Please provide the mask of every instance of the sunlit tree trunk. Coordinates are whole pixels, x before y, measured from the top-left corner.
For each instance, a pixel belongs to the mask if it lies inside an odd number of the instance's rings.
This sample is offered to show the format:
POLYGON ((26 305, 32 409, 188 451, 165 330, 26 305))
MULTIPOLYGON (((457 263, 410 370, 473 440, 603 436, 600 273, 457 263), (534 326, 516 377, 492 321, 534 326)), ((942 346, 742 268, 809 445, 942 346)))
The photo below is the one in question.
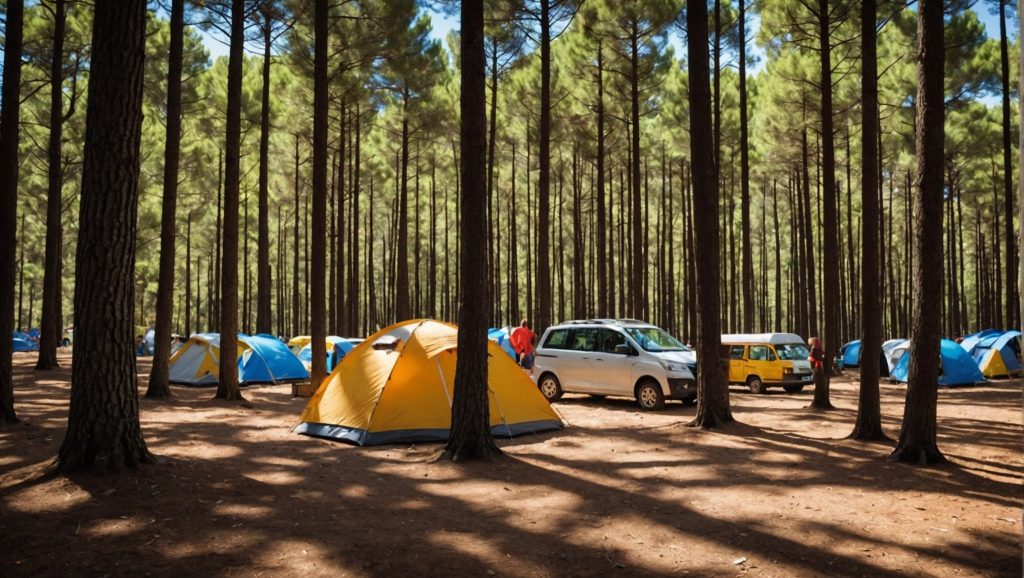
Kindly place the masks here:
POLYGON ((219 265, 221 272, 220 286, 221 290, 219 318, 220 334, 220 352, 219 379, 216 398, 230 400, 243 399, 239 386, 237 359, 238 309, 238 235, 240 170, 241 108, 245 14, 244 2, 236 0, 231 3, 231 34, 228 69, 225 157, 224 211, 222 252, 219 265))
POLYGON ((167 117, 163 183, 159 275, 156 313, 154 358, 146 394, 146 398, 163 398, 171 394, 168 381, 169 361, 171 350, 172 319, 175 284, 176 209, 181 132, 181 87, 184 20, 184 0, 174 0, 171 9, 171 30, 167 80, 167 117))
MULTIPOLYGON (((316 0, 314 8, 314 94, 313 117, 313 179, 312 202, 312 252, 318 264, 327 251, 326 222, 328 135, 328 73, 327 69, 328 49, 328 0, 316 0)), ((310 307, 312 350, 311 383, 317 387, 326 375, 326 314, 325 271, 323 266, 313 266, 311 270, 310 307)))
POLYGON ((877 80, 876 37, 877 16, 875 0, 863 0, 861 8, 861 54, 863 75, 861 92, 862 106, 862 192, 861 196, 863 228, 862 241, 862 281, 861 294, 863 331, 861 339, 860 384, 857 419, 851 438, 861 440, 883 440, 887 438, 882 428, 880 406, 879 380, 881 348, 881 311, 878 290, 878 234, 877 159, 878 103, 877 80))
POLYGON ((465 0, 462 4, 461 35, 460 46, 462 58, 460 106, 461 118, 461 167, 463 186, 461 208, 461 303, 459 313, 458 352, 452 407, 451 433, 444 454, 453 461, 486 460, 500 454, 490 430, 488 395, 488 359, 486 333, 490 307, 487 292, 487 269, 479 264, 485 263, 487 247, 485 134, 486 130, 485 64, 483 22, 483 0, 465 0))
POLYGON ((720 301, 718 249, 719 228, 718 187, 714 177, 712 150, 705 144, 711 141, 711 124, 707 10, 704 2, 696 2, 687 7, 686 24, 689 41, 687 47, 690 89, 688 96, 690 111, 690 144, 693 172, 694 214, 702 216, 695 220, 697 291, 699 330, 697 341, 698 358, 704 361, 698 365, 697 417, 688 425, 704 428, 714 428, 733 421, 729 405, 729 400, 723 365, 719 360, 720 332, 720 301))
POLYGON ((918 29, 919 46, 917 75, 918 83, 916 102, 916 158, 917 172, 914 185, 917 217, 913 233, 917 256, 914 277, 915 297, 912 332, 913 340, 909 353, 909 373, 904 417, 897 446, 890 456, 890 460, 916 462, 921 465, 945 461, 937 446, 937 393, 941 331, 941 318, 934 313, 940 310, 942 297, 943 251, 942 238, 943 213, 944 94, 943 79, 944 64, 943 3, 939 0, 925 0, 919 4, 918 29))

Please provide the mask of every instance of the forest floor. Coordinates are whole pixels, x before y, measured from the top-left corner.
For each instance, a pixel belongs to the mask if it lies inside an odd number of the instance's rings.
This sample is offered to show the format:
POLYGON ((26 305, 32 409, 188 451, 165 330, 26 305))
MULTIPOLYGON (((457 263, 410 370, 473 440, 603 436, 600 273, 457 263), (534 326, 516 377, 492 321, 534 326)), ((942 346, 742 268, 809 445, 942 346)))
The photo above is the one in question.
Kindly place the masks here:
MULTIPOLYGON (((289 386, 247 388, 245 404, 213 402, 211 389, 175 388, 171 402, 141 401, 142 430, 161 463, 117 476, 49 474, 66 426, 70 371, 36 374, 33 354, 15 354, 16 404, 24 423, 0 431, 0 574, 7 576, 401 576, 405 575, 588 576, 693 575, 698 576, 1021 576, 1022 564, 1022 381, 996 381, 984 386, 940 390, 939 444, 951 463, 926 469, 884 461, 893 444, 863 444, 842 439, 852 430, 857 400, 851 377, 833 379, 832 398, 838 410, 822 413, 806 409, 811 393, 754 395, 732 388, 732 407, 739 424, 717 433, 685 428, 695 409, 671 401, 663 412, 640 413, 631 400, 569 396, 555 405, 571 425, 562 431, 499 441, 506 456, 491 464, 454 464, 437 460, 441 445, 354 447, 290 433, 306 400, 291 398, 289 386)), ((882 385, 882 411, 889 436, 897 436, 905 387, 882 385)), ((142 387, 150 367, 141 361, 142 387)))

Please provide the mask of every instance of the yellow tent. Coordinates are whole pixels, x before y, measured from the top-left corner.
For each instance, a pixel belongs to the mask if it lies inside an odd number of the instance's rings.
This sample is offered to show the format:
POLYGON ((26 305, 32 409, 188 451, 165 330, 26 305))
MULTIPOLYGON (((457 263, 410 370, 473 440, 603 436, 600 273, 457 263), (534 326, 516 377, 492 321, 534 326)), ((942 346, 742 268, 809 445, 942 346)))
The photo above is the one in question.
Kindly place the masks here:
MULTIPOLYGON (((345 356, 319 388, 304 410, 297 431, 302 434, 363 445, 447 440, 451 422, 451 403, 457 354, 457 330, 453 325, 431 320, 414 320, 400 323, 384 329, 370 337, 345 356)), ((493 436, 507 437, 561 428, 561 420, 525 373, 496 344, 488 342, 489 413, 493 436)))
POLYGON ((287 342, 287 346, 292 352, 296 354, 304 347, 312 341, 311 336, 307 335, 303 335, 301 336, 297 336, 292 338, 287 342))

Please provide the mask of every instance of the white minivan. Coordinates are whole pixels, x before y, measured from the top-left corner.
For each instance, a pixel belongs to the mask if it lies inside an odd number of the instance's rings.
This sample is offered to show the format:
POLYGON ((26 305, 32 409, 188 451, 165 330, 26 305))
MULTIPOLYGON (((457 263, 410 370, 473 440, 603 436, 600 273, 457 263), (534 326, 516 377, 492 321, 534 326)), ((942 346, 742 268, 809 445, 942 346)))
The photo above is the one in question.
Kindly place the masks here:
POLYGON ((539 389, 549 401, 555 401, 567 392, 588 394, 599 397, 610 396, 634 397, 643 410, 661 410, 668 398, 681 400, 686 405, 696 400, 696 354, 662 329, 642 321, 627 319, 597 319, 561 323, 546 330, 536 351, 535 372, 539 389))

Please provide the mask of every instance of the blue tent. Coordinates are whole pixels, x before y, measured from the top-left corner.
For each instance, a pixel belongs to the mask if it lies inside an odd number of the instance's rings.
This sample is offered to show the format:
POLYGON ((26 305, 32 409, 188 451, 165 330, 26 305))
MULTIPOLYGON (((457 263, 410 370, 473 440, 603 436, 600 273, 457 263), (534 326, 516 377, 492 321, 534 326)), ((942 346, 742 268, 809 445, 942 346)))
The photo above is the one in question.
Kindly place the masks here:
POLYGON ((511 358, 516 359, 516 353, 510 343, 511 327, 504 327, 502 328, 492 328, 488 330, 487 337, 490 340, 498 344, 505 353, 507 353, 511 358))
MULTIPOLYGON (((985 381, 985 379, 974 360, 960 345, 953 341, 943 338, 940 349, 941 371, 939 378, 939 384, 948 386, 957 385, 970 385, 985 381)), ((907 382, 909 369, 910 354, 908 350, 901 358, 891 373, 891 377, 900 382, 907 382)))
POLYGON ((13 351, 17 352, 34 351, 38 350, 38 342, 32 339, 26 334, 15 331, 13 334, 13 351))
POLYGON ((38 328, 30 328, 27 333, 28 337, 34 340, 38 340, 41 335, 41 330, 38 328))
MULTIPOLYGON (((273 336, 262 334, 252 336, 240 333, 237 337, 239 378, 239 384, 274 383, 309 380, 309 375, 302 364, 282 342, 273 336)), ((169 379, 171 383, 197 386, 217 384, 219 377, 220 347, 220 335, 216 333, 195 334, 170 358, 169 379)))
POLYGON ((971 334, 964 337, 960 343, 961 347, 973 356, 978 345, 987 337, 993 335, 997 335, 1002 333, 994 329, 987 329, 977 333, 971 334))
POLYGON ((860 340, 854 340, 842 346, 840 352, 838 363, 841 369, 849 367, 859 367, 861 355, 861 344, 860 340))
POLYGON ((1003 332, 993 332, 983 337, 973 349, 968 352, 977 363, 984 376, 989 377, 1012 377, 1022 373, 1021 360, 1021 332, 1015 330, 1003 332))
MULTIPOLYGON (((350 338, 344 338, 336 336, 327 336, 328 351, 327 360, 327 371, 330 372, 345 356, 349 352, 357 345, 363 341, 362 339, 350 338)), ((310 368, 312 363, 312 343, 304 346, 297 355, 298 358, 306 368, 310 368)))

